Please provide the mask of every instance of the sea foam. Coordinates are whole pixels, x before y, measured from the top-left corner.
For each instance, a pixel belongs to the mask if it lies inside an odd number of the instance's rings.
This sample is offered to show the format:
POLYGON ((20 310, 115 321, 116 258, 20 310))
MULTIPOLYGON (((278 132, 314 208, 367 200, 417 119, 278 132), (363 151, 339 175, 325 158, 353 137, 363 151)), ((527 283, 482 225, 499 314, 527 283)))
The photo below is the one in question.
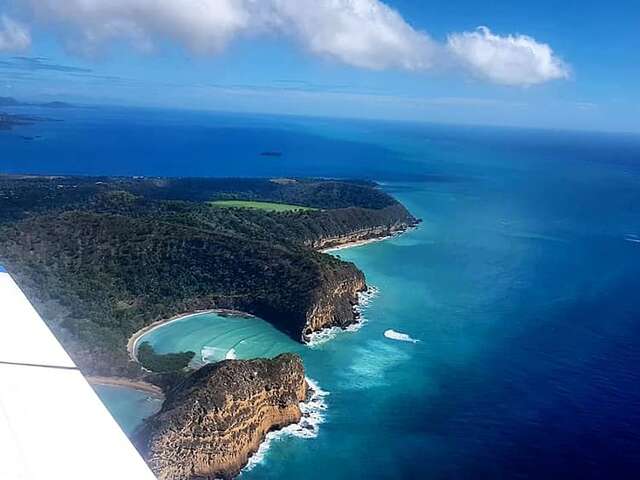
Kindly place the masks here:
POLYGON ((355 309, 359 316, 357 322, 345 328, 335 327, 326 328, 317 332, 310 334, 306 343, 308 347, 315 348, 331 340, 343 332, 355 332, 361 329, 367 322, 367 320, 364 314, 371 302, 379 293, 379 289, 373 286, 370 286, 367 291, 358 293, 358 304, 355 309))
POLYGON ((321 389, 315 381, 307 377, 306 380, 309 386, 309 394, 308 399, 300 404, 302 415, 300 422, 288 426, 276 431, 269 432, 257 450, 250 458, 244 470, 248 471, 263 463, 265 459, 266 454, 273 442, 288 436, 305 439, 309 439, 317 437, 320 426, 325 420, 325 413, 327 409, 326 398, 329 393, 321 389))
POLYGON ((202 363, 214 363, 226 359, 229 351, 227 348, 223 348, 212 346, 203 346, 201 350, 201 355, 202 363))
POLYGON ((393 340, 414 343, 418 343, 420 340, 415 339, 404 333, 396 331, 392 329, 389 329, 384 332, 385 337, 393 340))

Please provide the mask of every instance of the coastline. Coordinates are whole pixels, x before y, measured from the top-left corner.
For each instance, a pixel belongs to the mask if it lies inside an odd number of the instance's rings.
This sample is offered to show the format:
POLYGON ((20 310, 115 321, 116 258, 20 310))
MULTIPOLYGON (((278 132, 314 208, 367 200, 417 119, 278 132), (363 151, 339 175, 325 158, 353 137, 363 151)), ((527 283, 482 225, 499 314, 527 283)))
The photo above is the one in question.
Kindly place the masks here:
POLYGON ((318 250, 323 253, 331 253, 337 251, 358 247, 370 244, 379 242, 393 238, 400 235, 405 232, 401 232, 381 237, 377 237, 361 240, 350 241, 330 247, 318 250))
POLYGON ((218 308, 214 309, 198 310, 188 313, 179 314, 169 318, 156 321, 144 327, 133 334, 129 339, 127 343, 127 350, 130 359, 140 365, 137 356, 137 348, 139 340, 146 334, 170 323, 184 319, 189 317, 211 313, 222 315, 243 317, 250 318, 255 318, 255 316, 246 312, 228 309, 222 309, 218 308))
POLYGON ((145 393, 158 399, 164 400, 165 396, 161 388, 148 382, 140 380, 134 380, 124 377, 87 376, 86 379, 91 385, 98 385, 131 388, 145 393))
POLYGON ((254 453, 248 458, 248 462, 240 471, 250 471, 264 462, 267 453, 271 446, 272 442, 282 437, 287 436, 296 437, 302 439, 312 439, 317 437, 319 432, 320 427, 326 420, 325 412, 327 408, 326 398, 330 393, 323 390, 316 381, 307 376, 305 377, 308 388, 308 398, 299 404, 302 414, 302 418, 297 422, 281 428, 268 432, 262 440, 254 453))
MULTIPOLYGON (((223 315, 248 317, 255 319, 255 315, 237 310, 217 308, 202 310, 196 310, 192 312, 182 313, 169 318, 158 320, 142 328, 129 337, 127 344, 127 350, 130 359, 138 364, 144 370, 137 357, 138 343, 144 335, 168 324, 174 322, 197 315, 203 315, 209 313, 215 313, 223 315)), ((338 243, 334 246, 317 250, 318 252, 328 254, 339 251, 363 246, 392 239, 418 228, 418 223, 391 232, 386 235, 359 240, 347 241, 343 243, 338 243)), ((302 343, 306 345, 323 343, 335 337, 335 331, 358 331, 366 321, 360 315, 358 319, 346 328, 334 327, 326 328, 312 333, 313 337, 302 343)), ((373 296, 377 293, 377 289, 369 286, 369 291, 358 295, 358 303, 354 306, 357 310, 373 296), (371 296, 371 288, 376 292, 371 296)))
POLYGON ((343 243, 339 243, 330 247, 319 249, 318 251, 322 253, 330 253, 346 249, 358 247, 391 239, 398 237, 408 232, 418 228, 418 224, 412 225, 383 236, 357 240, 349 241, 343 243))
MULTIPOLYGON (((257 448, 241 471, 249 471, 264 462, 267 453, 273 441, 282 436, 290 436, 308 439, 317 437, 320 426, 326 421, 325 412, 328 408, 326 397, 330 393, 321 389, 316 382, 307 377, 307 382, 310 387, 311 395, 300 405, 303 415, 299 422, 280 428, 268 433, 259 443, 257 448)), ((363 311, 379 292, 376 287, 367 285, 367 290, 357 294, 357 302, 353 307, 357 315, 355 322, 345 328, 337 327, 326 328, 314 333, 307 341, 303 342, 307 347, 312 349, 332 339, 342 332, 357 332, 367 321, 363 311)), ((138 361, 137 350, 140 341, 146 334, 171 323, 191 317, 211 313, 224 314, 231 316, 256 317, 243 311, 223 309, 206 309, 176 315, 170 318, 158 320, 134 333, 127 342, 127 348, 129 357, 143 368, 138 361)), ((322 253, 330 254, 338 251, 362 246, 395 238, 417 228, 418 225, 411 225, 404 228, 389 232, 384 235, 365 239, 337 242, 334 246, 316 250, 322 253)), ((117 378, 99 378, 92 378, 92 383, 136 388, 147 393, 156 395, 164 399, 161 389, 146 382, 140 382, 117 378)))
MULTIPOLYGON (((307 377, 307 382, 314 393, 310 399, 302 403, 303 417, 300 422, 268 433, 259 446, 257 450, 249 459, 242 471, 249 471, 263 462, 270 447, 271 442, 281 436, 290 435, 302 438, 317 438, 319 428, 326 420, 324 412, 329 408, 324 398, 331 393, 321 389, 316 382, 307 377)), ((357 332, 368 322, 364 314, 364 310, 379 293, 379 289, 374 286, 367 285, 367 290, 358 294, 358 302, 354 307, 358 315, 357 320, 345 328, 337 327, 329 327, 312 333, 308 339, 302 343, 312 350, 333 339, 339 334, 345 332, 357 332)), ((363 240, 347 242, 333 247, 317 250, 322 253, 327 253, 360 246, 391 239, 418 228, 417 224, 388 235, 363 240)))
MULTIPOLYGON (((356 321, 344 328, 338 327, 328 327, 312 333, 302 342, 310 348, 315 348, 333 339, 338 334, 342 332, 356 332, 362 328, 367 321, 363 314, 363 309, 367 307, 371 300, 379 294, 379 290, 376 286, 367 285, 367 290, 358 294, 358 302, 353 306, 358 315, 356 321)), ((418 229, 420 223, 416 223, 400 230, 395 231, 387 235, 361 240, 347 242, 317 251, 328 254, 342 250, 359 247, 370 244, 392 239, 400 236, 404 234, 418 229)))
POLYGON ((366 291, 358 293, 358 303, 353 306, 358 315, 356 320, 352 323, 345 327, 332 326, 312 333, 303 341, 303 344, 312 349, 316 348, 332 340, 341 333, 347 332, 354 333, 360 330, 368 321, 364 314, 364 310, 374 298, 378 296, 379 290, 377 287, 370 285, 366 291))

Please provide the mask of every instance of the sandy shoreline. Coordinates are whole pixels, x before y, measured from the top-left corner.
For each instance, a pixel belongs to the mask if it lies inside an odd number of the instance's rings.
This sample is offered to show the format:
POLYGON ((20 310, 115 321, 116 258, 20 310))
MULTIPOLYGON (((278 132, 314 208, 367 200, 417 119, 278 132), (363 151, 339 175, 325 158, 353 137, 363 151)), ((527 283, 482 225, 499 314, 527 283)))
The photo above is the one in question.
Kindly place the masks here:
MULTIPOLYGON (((127 343, 127 350, 131 360, 139 364, 136 353, 138 344, 141 337, 154 330, 172 322, 178 321, 191 316, 209 313, 225 314, 248 317, 255 317, 255 316, 245 312, 227 309, 209 309, 205 310, 199 310, 188 313, 179 314, 167 319, 158 320, 134 333, 129 339, 127 343)), ((388 235, 366 239, 343 243, 332 247, 317 250, 322 253, 328 253, 361 246, 394 238, 417 228, 417 224, 400 230, 395 231, 388 235)))
POLYGON ((379 242, 391 239, 402 235, 408 232, 417 228, 417 225, 413 226, 410 226, 402 230, 396 231, 388 235, 366 239, 353 241, 340 244, 330 247, 318 250, 323 253, 329 253, 342 250, 379 242))
POLYGON ((130 388, 141 391, 159 399, 164 399, 164 394, 161 388, 148 382, 140 380, 135 380, 123 377, 86 376, 86 380, 93 385, 100 385, 122 387, 130 388))
POLYGON ((169 318, 156 321, 134 333, 129 339, 127 345, 127 349, 130 359, 139 364, 136 352, 137 350, 137 345, 141 337, 154 330, 173 322, 181 320, 188 317, 210 313, 223 314, 234 316, 252 318, 256 317, 246 312, 234 310, 217 308, 219 309, 215 309, 199 310, 188 313, 179 314, 169 318))
MULTIPOLYGON (((260 442, 257 452, 250 458, 248 463, 242 470, 251 470, 263 457, 268 449, 272 439, 284 434, 289 434, 306 438, 314 438, 318 433, 318 428, 325 420, 323 413, 327 407, 323 399, 327 394, 314 384, 315 395, 302 405, 303 412, 307 413, 307 423, 312 419, 311 427, 302 425, 302 421, 271 433, 260 442)), ((166 325, 190 317, 210 313, 224 314, 247 317, 256 317, 245 312, 221 309, 207 309, 176 315, 170 318, 158 320, 134 333, 127 342, 127 349, 130 359, 139 364, 136 353, 139 341, 146 334, 166 325)), ((160 388, 147 382, 118 377, 86 377, 90 383, 96 385, 109 385, 126 387, 139 390, 164 400, 165 396, 160 388)), ((328 253, 350 248, 361 246, 394 238, 416 228, 410 227, 383 236, 343 243, 327 248, 317 250, 323 253, 328 253)), ((360 309, 377 293, 377 289, 370 287, 368 291, 358 294, 358 306, 355 307, 360 315, 350 327, 353 330, 357 330, 366 322, 360 309)), ((329 333, 327 341, 333 337, 330 328, 314 334, 321 335, 325 330, 329 333)))
POLYGON ((353 241, 327 248, 319 250, 322 253, 329 253, 342 250, 379 242, 393 238, 405 232, 400 233, 396 233, 382 237, 378 237, 362 240, 353 241))
MULTIPOLYGON (((170 318, 158 320, 134 333, 127 342, 127 347, 129 358, 139 364, 136 353, 139 341, 144 335, 170 323, 190 317, 209 313, 226 314, 230 316, 256 317, 245 312, 225 309, 207 309, 176 315, 170 318)), ((325 421, 322 412, 327 409, 323 399, 327 393, 313 385, 317 388, 315 397, 303 404, 303 408, 309 413, 317 411, 316 415, 311 414, 310 418, 316 418, 311 429, 300 427, 301 423, 295 424, 272 433, 271 437, 287 434, 309 438, 314 438, 317 434, 319 425, 325 421)), ((131 388, 141 391, 164 401, 165 396, 161 388, 148 382, 120 377, 95 377, 85 377, 93 385, 104 385, 131 388)), ((384 236, 339 244, 333 247, 318 250, 323 253, 328 253, 391 239, 411 230, 416 227, 410 227, 384 236)), ((244 469, 250 470, 265 454, 269 447, 271 438, 267 437, 260 444, 259 449, 244 469)), ((358 295, 358 311, 367 304, 371 297, 375 296, 377 289, 370 287, 368 291, 358 295)), ((367 320, 360 315, 356 321, 345 330, 358 330, 367 320)), ((323 332, 314 332, 321 335, 323 332)), ((334 336, 329 335, 328 340, 334 336)))

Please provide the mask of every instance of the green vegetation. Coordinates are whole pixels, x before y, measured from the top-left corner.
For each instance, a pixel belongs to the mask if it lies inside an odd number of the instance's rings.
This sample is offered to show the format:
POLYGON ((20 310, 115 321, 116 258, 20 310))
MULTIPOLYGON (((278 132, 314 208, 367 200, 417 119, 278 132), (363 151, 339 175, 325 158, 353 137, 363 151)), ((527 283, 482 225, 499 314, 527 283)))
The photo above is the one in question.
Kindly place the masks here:
POLYGON ((195 355, 195 352, 191 351, 178 353, 162 354, 155 353, 153 346, 148 342, 144 342, 138 346, 137 355, 138 360, 144 368, 157 373, 166 373, 179 371, 187 367, 195 355))
POLYGON ((126 347, 129 336, 152 322, 197 310, 226 307, 258 315, 298 340, 309 308, 324 285, 344 281, 359 273, 353 265, 312 250, 321 240, 379 227, 391 228, 415 222, 403 206, 370 183, 300 180, 280 182, 258 179, 206 179, 47 177, 0 176, 0 264, 4 264, 85 373, 104 375, 138 375, 139 367, 129 362, 126 347), (212 208, 206 203, 212 198, 282 203, 307 206, 311 209, 279 212, 250 208, 212 208))
POLYGON ((262 210, 272 212, 308 211, 315 210, 314 208, 288 204, 260 201, 230 200, 219 200, 217 201, 209 202, 209 204, 215 207, 228 208, 246 208, 262 210))

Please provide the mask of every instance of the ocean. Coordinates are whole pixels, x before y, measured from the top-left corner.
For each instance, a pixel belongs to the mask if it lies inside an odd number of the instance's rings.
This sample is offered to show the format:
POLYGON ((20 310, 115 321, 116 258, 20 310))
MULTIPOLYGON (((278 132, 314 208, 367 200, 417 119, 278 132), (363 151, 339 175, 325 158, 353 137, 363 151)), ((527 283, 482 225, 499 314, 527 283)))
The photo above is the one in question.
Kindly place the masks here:
POLYGON ((219 346, 239 357, 293 350, 302 353, 308 374, 325 393, 313 406, 315 435, 275 435, 242 479, 318 478, 522 479, 581 478, 636 478, 640 469, 640 203, 640 136, 363 121, 103 108, 37 112, 44 116, 62 119, 0 133, 0 173, 215 176, 318 176, 374 179, 424 221, 418 229, 392 239, 333 253, 358 265, 378 292, 363 309, 364 324, 358 331, 341 333, 311 348, 298 345, 259 320, 225 319, 206 325, 195 316, 154 331, 159 347, 170 350, 176 342, 199 349, 219 346), (418 342, 397 340, 388 330, 407 335, 418 342), (281 151, 281 157, 261 157, 263 151, 281 151))
POLYGON ((162 405, 162 400, 151 396, 144 392, 126 387, 106 385, 93 385, 94 389, 105 405, 112 414, 124 432, 131 436, 135 432, 136 428, 142 424, 143 420, 160 409, 162 405))

